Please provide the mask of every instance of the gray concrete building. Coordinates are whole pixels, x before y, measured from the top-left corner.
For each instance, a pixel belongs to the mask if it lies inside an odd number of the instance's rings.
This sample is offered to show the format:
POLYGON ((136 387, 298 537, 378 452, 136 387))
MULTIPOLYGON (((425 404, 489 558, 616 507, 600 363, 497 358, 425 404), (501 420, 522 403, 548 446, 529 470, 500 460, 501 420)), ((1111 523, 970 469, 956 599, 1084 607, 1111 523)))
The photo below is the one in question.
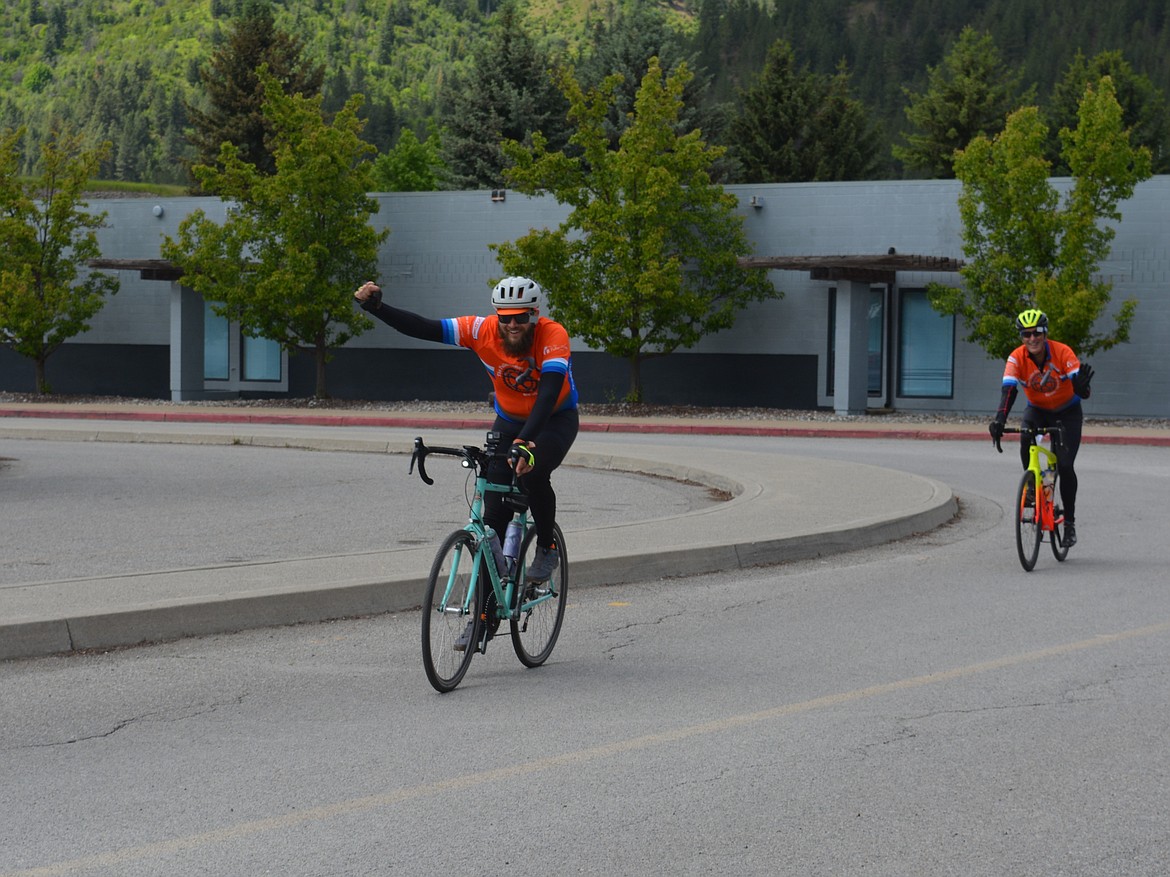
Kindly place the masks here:
MULTIPOLYGON (((756 256, 776 260, 768 276, 784 298, 747 307, 732 329, 704 338, 697 347, 643 364, 644 399, 651 403, 819 408, 848 412, 882 409, 989 413, 998 400, 1002 363, 963 340, 964 326, 931 310, 924 294, 928 282, 958 283, 952 264, 962 257, 956 181, 883 181, 731 186, 756 256)), ((157 262, 163 235, 175 236, 181 220, 196 208, 221 221, 227 208, 215 198, 92 200, 89 209, 108 213, 108 226, 99 233, 104 260, 131 260, 136 267, 118 270, 122 288, 93 320, 91 330, 64 345, 48 362, 48 379, 56 392, 130 395, 181 400, 225 395, 310 396, 315 384, 310 353, 288 357, 269 341, 243 338, 237 326, 213 314, 200 297, 157 262)), ((469 192, 379 194, 374 225, 392 230, 380 253, 378 279, 393 303, 435 318, 489 310, 489 281, 502 273, 488 244, 516 239, 531 228, 555 226, 568 212, 553 200, 509 193, 469 192)), ((1125 204, 1111 255, 1100 271, 1113 282, 1113 305, 1133 297, 1139 305, 1130 342, 1091 358, 1097 373, 1089 415, 1170 417, 1170 365, 1161 354, 1170 333, 1167 275, 1170 270, 1170 176, 1145 181, 1125 204)), ((413 341, 380 324, 337 351, 327 370, 330 394, 341 399, 478 399, 489 389, 474 356, 463 350, 413 341)), ((576 342, 573 365, 583 402, 619 401, 628 390, 628 364, 576 342)), ((0 390, 32 390, 32 364, 0 348, 0 390)))

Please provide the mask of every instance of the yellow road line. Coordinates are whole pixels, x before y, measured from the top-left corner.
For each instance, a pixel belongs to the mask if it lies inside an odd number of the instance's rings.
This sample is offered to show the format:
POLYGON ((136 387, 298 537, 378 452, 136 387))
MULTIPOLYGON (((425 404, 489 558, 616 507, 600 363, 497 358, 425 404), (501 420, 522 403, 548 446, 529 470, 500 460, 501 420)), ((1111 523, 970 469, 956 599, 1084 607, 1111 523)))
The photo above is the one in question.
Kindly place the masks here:
POLYGON ((4 874, 0 877, 55 877, 77 871, 117 867, 133 861, 173 854, 319 821, 390 807, 413 799, 462 790, 653 747, 849 703, 1036 662, 1094 648, 1170 632, 1169 621, 964 666, 734 716, 595 746, 406 788, 389 793, 362 797, 270 818, 249 821, 211 831, 108 852, 4 874))

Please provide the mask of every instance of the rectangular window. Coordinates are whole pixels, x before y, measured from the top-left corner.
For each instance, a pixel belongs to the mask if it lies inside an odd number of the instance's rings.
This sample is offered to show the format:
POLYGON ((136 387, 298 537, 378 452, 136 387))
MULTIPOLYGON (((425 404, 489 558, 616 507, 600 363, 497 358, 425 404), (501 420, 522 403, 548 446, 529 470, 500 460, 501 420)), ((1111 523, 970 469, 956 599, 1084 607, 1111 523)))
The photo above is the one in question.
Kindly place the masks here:
POLYGON ((242 340, 243 379, 247 381, 279 381, 281 377, 281 347, 275 342, 265 338, 255 338, 244 336, 242 340))
POLYGON ((229 368, 230 348, 229 337, 229 320, 213 312, 210 302, 204 302, 204 378, 210 380, 229 380, 229 368))
POLYGON ((954 316, 941 314, 932 308, 925 290, 901 290, 899 342, 898 396, 906 397, 950 398, 953 394, 953 376, 955 325, 954 316))

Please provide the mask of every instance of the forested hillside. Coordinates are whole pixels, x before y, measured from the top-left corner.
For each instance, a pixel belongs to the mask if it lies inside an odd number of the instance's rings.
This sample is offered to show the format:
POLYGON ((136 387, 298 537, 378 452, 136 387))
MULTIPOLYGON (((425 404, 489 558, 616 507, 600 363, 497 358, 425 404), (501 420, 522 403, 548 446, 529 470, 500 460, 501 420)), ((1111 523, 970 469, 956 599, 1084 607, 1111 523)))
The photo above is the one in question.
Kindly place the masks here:
MULTIPOLYGON (((1170 94, 1170 18, 1165 0, 798 0, 675 0, 669 3, 622 0, 514 0, 532 40, 554 61, 587 62, 599 27, 623 10, 651 8, 666 20, 682 54, 696 61, 708 85, 698 99, 712 108, 724 102, 733 116, 742 89, 754 84, 770 45, 781 38, 792 44, 797 62, 829 75, 845 60, 853 92, 880 127, 882 161, 875 176, 902 175, 889 150, 905 126, 906 89, 923 90, 929 67, 938 65, 965 24, 990 34, 1006 62, 1020 71, 1042 105, 1078 51, 1087 56, 1114 49, 1165 94, 1170 94)), ((29 127, 24 170, 31 172, 38 143, 52 127, 74 127, 114 145, 102 175, 110 179, 178 183, 188 181, 182 161, 193 154, 184 134, 189 122, 186 105, 201 103, 200 69, 222 43, 243 0, 8 0, 0 12, 0 128, 29 127)), ((366 95, 367 138, 382 151, 392 146, 404 125, 424 134, 429 119, 441 125, 445 91, 467 74, 481 44, 499 10, 498 0, 275 0, 272 7, 277 26, 303 41, 307 60, 325 65, 325 108, 338 109, 353 92, 366 95)))

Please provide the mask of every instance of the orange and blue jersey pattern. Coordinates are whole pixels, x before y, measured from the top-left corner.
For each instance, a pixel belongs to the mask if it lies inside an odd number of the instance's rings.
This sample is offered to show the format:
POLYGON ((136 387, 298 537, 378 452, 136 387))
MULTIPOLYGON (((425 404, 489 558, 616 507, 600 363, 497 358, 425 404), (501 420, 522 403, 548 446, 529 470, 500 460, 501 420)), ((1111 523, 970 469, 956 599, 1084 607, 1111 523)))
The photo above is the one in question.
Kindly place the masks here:
POLYGON ((1029 404, 1035 408, 1051 411, 1061 410, 1079 399, 1075 394, 1071 379, 1080 371, 1080 362, 1072 349, 1063 343, 1046 340, 1048 355, 1042 366, 1037 366, 1022 344, 1008 356, 1003 377, 1003 385, 1015 385, 1023 391, 1029 404))
POLYGON ((576 408, 578 396, 571 369, 569 335, 562 325, 548 318, 539 318, 535 326, 531 355, 519 357, 507 353, 498 331, 498 319, 494 314, 489 316, 464 316, 442 320, 443 343, 466 348, 476 353, 493 382, 497 412, 508 419, 523 422, 533 410, 542 373, 564 373, 565 379, 554 410, 576 408))

